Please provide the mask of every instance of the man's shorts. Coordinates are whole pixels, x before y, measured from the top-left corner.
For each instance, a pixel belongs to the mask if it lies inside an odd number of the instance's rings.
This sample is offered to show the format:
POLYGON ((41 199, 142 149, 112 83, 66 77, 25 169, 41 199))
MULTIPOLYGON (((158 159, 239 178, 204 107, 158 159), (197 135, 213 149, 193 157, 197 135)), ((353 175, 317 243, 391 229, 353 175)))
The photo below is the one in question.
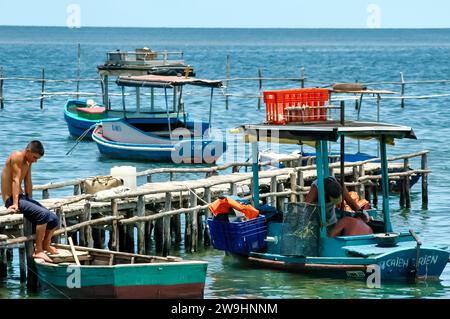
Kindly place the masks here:
MULTIPOLYGON (((35 225, 47 224, 46 229, 52 229, 59 226, 59 220, 57 216, 46 208, 36 201, 23 194, 19 194, 19 209, 22 214, 30 221, 35 225)), ((13 203, 13 199, 12 196, 6 200, 5 205, 6 208, 10 207, 13 203)))

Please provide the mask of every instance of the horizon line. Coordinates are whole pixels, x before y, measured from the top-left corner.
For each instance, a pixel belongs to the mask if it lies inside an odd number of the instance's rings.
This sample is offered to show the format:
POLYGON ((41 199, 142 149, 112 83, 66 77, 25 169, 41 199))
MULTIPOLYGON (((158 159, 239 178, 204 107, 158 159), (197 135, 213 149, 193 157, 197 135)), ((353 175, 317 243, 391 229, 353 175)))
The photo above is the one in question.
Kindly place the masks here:
POLYGON ((248 27, 250 26, 242 27, 222 27, 218 26, 214 27, 208 26, 209 27, 191 26, 163 26, 159 27, 153 26, 94 26, 88 25, 79 27, 75 27, 71 28, 66 26, 60 25, 4 25, 0 24, 0 27, 27 27, 34 28, 32 27, 64 28, 71 29, 96 28, 117 28, 130 29, 134 28, 139 29, 303 29, 307 30, 318 29, 330 29, 353 30, 416 30, 420 29, 437 30, 450 29, 450 27, 382 27, 378 28, 358 27, 248 27))

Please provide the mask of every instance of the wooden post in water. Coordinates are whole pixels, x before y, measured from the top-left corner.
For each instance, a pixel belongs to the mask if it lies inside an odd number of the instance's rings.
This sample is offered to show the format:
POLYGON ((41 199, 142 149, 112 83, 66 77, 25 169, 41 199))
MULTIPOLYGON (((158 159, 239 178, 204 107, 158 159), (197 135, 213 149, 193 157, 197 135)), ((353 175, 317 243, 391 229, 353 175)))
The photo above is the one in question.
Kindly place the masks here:
MULTIPOLYGON (((296 191, 297 181, 297 172, 295 171, 290 173, 290 187, 292 192, 297 192, 296 191)), ((290 202, 292 203, 296 203, 297 201, 297 195, 294 193, 292 193, 290 196, 290 202)), ((283 209, 282 207, 281 209, 283 209)))
MULTIPOLYGON (((86 229, 87 228, 83 227, 78 230, 79 236, 79 245, 82 246, 86 246, 86 229)), ((86 213, 83 209, 83 213, 79 215, 79 222, 85 222, 86 220, 86 213)))
MULTIPOLYGON (((209 246, 211 245, 211 241, 208 223, 207 221, 210 216, 211 218, 211 213, 209 209, 205 209, 205 220, 204 239, 204 244, 205 246, 209 246)), ((211 190, 208 186, 204 191, 204 198, 207 203, 211 203, 211 190)))
MULTIPOLYGON (((7 249, 5 248, 0 248, 0 278, 4 278, 7 277, 7 249)), ((8 238, 6 235, 1 234, 4 230, 4 228, 2 226, 0 229, 0 245, 6 244, 6 242, 8 238)))
POLYGON ((226 60, 226 78, 224 91, 225 97, 225 105, 227 111, 229 108, 229 100, 228 91, 230 75, 230 55, 227 55, 226 60))
MULTIPOLYGON (((171 238, 170 223, 171 217, 169 216, 164 216, 163 219, 163 247, 162 256, 166 256, 170 254, 171 246, 171 238)), ((172 197, 170 192, 165 193, 165 206, 164 211, 168 211, 172 210, 172 197)))
POLYGON ((300 170, 298 172, 298 183, 300 190, 300 202, 304 202, 305 196, 303 193, 304 189, 303 189, 305 185, 304 182, 304 177, 303 172, 304 171, 300 170))
MULTIPOLYGON (((365 187, 364 183, 361 183, 359 186, 359 190, 360 196, 361 198, 365 198, 366 194, 365 193, 365 187)), ((358 172, 359 178, 366 176, 365 175, 365 169, 364 164, 361 164, 359 167, 359 174, 358 172)), ((354 181, 357 182, 358 182, 358 180, 354 181)))
MULTIPOLYGON (((146 223, 144 222, 139 222, 137 226, 138 230, 138 254, 145 254, 146 250, 146 233, 145 235, 146 223)), ((138 217, 139 215, 140 217, 145 216, 145 205, 144 196, 142 195, 138 197, 136 213, 138 217)))
MULTIPOLYGON (((191 247, 190 252, 196 252, 197 250, 198 236, 198 220, 197 218, 198 212, 197 210, 190 213, 191 217, 192 232, 191 235, 191 247)), ((194 189, 193 192, 190 192, 189 199, 189 207, 191 208, 197 206, 197 198, 195 193, 192 193, 196 191, 194 189)))
POLYGON ((77 50, 77 82, 76 91, 77 93, 76 98, 79 99, 79 95, 80 77, 80 64, 81 50, 80 43, 78 43, 77 50))
POLYGON ((152 174, 148 174, 150 175, 147 175, 147 183, 152 183, 152 174))
POLYGON ((164 231, 163 218, 158 218, 155 222, 154 236, 155 240, 155 248, 157 253, 161 253, 163 250, 163 237, 164 231))
POLYGON ((399 181, 400 188, 399 191, 400 195, 399 200, 399 204, 401 208, 404 208, 405 206, 405 185, 404 187, 405 180, 404 178, 400 178, 399 181))
POLYGON ((373 200, 372 202, 374 207, 377 208, 378 206, 378 196, 377 192, 378 190, 377 186, 378 188, 378 184, 376 181, 373 183, 372 190, 373 196, 373 200))
MULTIPOLYGON (((405 198, 405 204, 406 208, 410 208, 411 207, 410 190, 410 176, 405 176, 404 179, 405 198)), ((409 170, 409 162, 408 158, 405 158, 404 161, 404 167, 403 169, 405 172, 409 170)))
MULTIPOLYGON (((117 219, 112 221, 111 242, 111 250, 115 251, 119 251, 119 227, 117 219)), ((117 217, 119 216, 118 205, 117 200, 112 198, 111 202, 111 206, 112 216, 117 217)))
MULTIPOLYGON (((276 199, 276 207, 280 210, 284 210, 285 197, 279 196, 277 196, 276 199)), ((282 183, 278 183, 276 191, 279 192, 284 192, 285 190, 284 184, 282 183)))
POLYGON ((42 68, 42 72, 41 87, 41 91, 40 104, 40 108, 43 109, 44 99, 45 83, 45 70, 46 69, 42 68))
MULTIPOLYGON (((31 291, 37 291, 38 287, 38 281, 37 272, 33 257, 34 249, 34 244, 33 240, 25 241, 25 246, 27 265, 27 289, 31 291)), ((23 221, 24 236, 30 236, 33 232, 33 228, 32 224, 28 219, 24 218, 23 221)))
MULTIPOLYGON (((422 173, 422 205, 425 209, 428 205, 428 173, 422 173)), ((421 157, 421 169, 423 170, 427 170, 428 168, 428 162, 427 153, 423 153, 421 157)))
POLYGON ((233 196, 237 195, 237 187, 236 183, 230 183, 230 195, 234 195, 233 196))
POLYGON ((401 103, 401 108, 404 108, 405 105, 404 100, 405 86, 405 84, 403 72, 400 72, 401 89, 401 98, 402 96, 401 103))
POLYGON ((262 85, 263 85, 262 80, 262 70, 260 67, 258 70, 258 84, 259 82, 258 91, 258 100, 257 105, 259 111, 261 108, 261 103, 262 85))
POLYGON ((49 196, 49 191, 48 189, 44 189, 43 191, 42 189, 42 199, 47 199, 51 198, 49 196))
MULTIPOLYGON (((135 244, 135 234, 134 230, 135 228, 135 224, 132 223, 124 225, 123 229, 125 233, 125 251, 123 247, 122 250, 130 253, 134 253, 135 251, 134 242, 135 244)), ((135 210, 131 209, 133 210, 128 210, 126 215, 128 219, 133 216, 134 216, 134 212, 135 210)))
POLYGON ((4 104, 3 87, 4 83, 3 76, 3 68, 0 68, 0 109, 4 109, 4 104))
MULTIPOLYGON (((182 242, 181 227, 181 214, 177 214, 173 216, 172 217, 173 230, 175 238, 174 239, 177 244, 182 242)), ((183 193, 184 192, 180 191, 179 198, 179 208, 182 208, 183 206, 183 193)))
MULTIPOLYGON (((276 193, 277 191, 277 180, 276 176, 272 176, 270 182, 270 193, 276 193)), ((282 207, 277 207, 277 195, 276 197, 275 195, 270 197, 270 205, 276 208, 282 209, 282 207)))
POLYGON ((301 88, 304 88, 305 86, 305 71, 304 67, 301 67, 300 72, 300 84, 301 88))
MULTIPOLYGON (((85 227, 85 245, 86 243, 87 247, 92 248, 94 247, 93 235, 92 231, 92 227, 89 225, 85 227)), ((83 207, 84 213, 84 219, 87 221, 91 221, 92 217, 91 203, 89 202, 88 202, 84 204, 84 209, 83 207)))
MULTIPOLYGON (((26 272, 26 253, 25 246, 21 246, 19 249, 19 260, 20 278, 20 282, 22 283, 26 282, 26 277, 27 279, 26 272)), ((22 233, 23 235, 23 230, 22 233)))

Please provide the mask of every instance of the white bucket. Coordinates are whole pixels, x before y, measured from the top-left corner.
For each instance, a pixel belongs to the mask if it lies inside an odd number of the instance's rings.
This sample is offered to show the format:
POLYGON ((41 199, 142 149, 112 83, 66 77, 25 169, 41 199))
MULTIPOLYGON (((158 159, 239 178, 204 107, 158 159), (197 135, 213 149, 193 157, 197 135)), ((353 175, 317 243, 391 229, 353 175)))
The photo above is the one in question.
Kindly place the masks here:
POLYGON ((124 186, 129 188, 132 190, 136 189, 137 185, 136 178, 136 167, 130 166, 115 166, 110 169, 110 175, 114 177, 121 178, 124 182, 124 186))

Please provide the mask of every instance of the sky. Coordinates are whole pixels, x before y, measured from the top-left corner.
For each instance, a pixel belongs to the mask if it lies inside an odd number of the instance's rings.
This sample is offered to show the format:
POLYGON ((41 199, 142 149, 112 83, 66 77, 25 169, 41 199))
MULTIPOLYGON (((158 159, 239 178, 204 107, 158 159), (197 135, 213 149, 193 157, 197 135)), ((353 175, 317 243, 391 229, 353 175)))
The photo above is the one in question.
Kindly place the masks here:
POLYGON ((0 0, 0 25, 59 26, 74 28, 94 26, 103 27, 192 27, 215 28, 450 28, 450 1, 446 0, 339 0, 210 0, 26 0, 0 0))

